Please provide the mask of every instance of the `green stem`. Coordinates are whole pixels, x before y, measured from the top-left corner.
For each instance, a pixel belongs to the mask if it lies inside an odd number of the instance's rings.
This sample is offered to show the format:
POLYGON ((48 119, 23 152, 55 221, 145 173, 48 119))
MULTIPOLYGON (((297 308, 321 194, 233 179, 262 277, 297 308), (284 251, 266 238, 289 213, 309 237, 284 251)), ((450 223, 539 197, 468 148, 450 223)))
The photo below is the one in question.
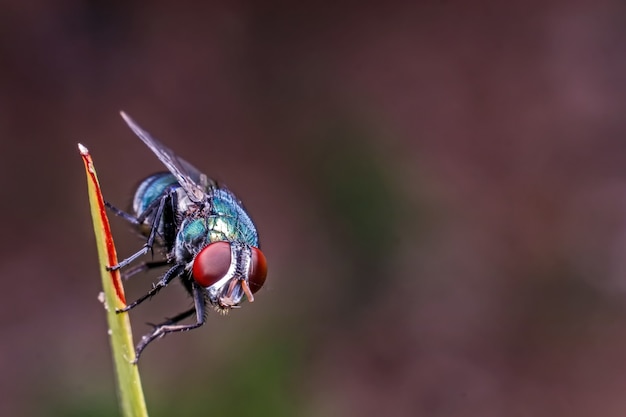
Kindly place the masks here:
POLYGON ((111 233, 104 203, 93 162, 87 148, 79 144, 79 150, 84 162, 88 181, 88 189, 91 212, 96 240, 104 294, 101 300, 105 307, 117 380, 119 402, 123 417, 144 417, 148 416, 137 365, 132 364, 135 354, 130 322, 127 314, 117 314, 116 310, 126 305, 123 287, 118 271, 107 271, 106 266, 118 264, 117 257, 111 233))

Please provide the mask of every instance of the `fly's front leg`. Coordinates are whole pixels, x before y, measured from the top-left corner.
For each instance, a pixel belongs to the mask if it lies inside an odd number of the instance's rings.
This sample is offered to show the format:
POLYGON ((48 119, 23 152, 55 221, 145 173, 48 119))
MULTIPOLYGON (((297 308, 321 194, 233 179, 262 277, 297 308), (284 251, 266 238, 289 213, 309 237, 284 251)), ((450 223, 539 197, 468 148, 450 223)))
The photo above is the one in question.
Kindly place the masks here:
POLYGON ((160 325, 155 326, 154 330, 150 333, 143 336, 140 342, 137 344, 135 352, 136 354, 133 363, 137 363, 142 352, 151 342, 158 338, 164 337, 168 333, 188 331, 199 327, 203 325, 205 321, 206 298, 203 292, 204 289, 194 284, 192 288, 192 294, 194 301, 194 308, 186 312, 182 313, 165 323, 160 325), (196 323, 185 325, 179 325, 173 324, 193 313, 194 309, 196 314, 196 323))
POLYGON ((164 276, 157 283, 153 285, 152 289, 148 291, 145 295, 121 309, 116 310, 117 313, 120 313, 128 311, 155 295, 163 288, 167 286, 173 279, 179 276, 184 270, 184 264, 176 264, 166 272, 164 276))

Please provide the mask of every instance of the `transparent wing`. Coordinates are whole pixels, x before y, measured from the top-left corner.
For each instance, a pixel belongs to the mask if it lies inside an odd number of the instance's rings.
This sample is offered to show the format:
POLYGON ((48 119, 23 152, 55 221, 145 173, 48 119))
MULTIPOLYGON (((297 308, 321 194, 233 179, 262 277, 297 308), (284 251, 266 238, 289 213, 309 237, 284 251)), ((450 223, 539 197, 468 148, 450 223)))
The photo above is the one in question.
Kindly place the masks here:
POLYGON ((198 203, 205 201, 207 197, 205 191, 209 183, 207 176, 199 171, 192 165, 178 156, 171 150, 154 138, 125 113, 122 110, 120 113, 122 117, 135 134, 148 146, 175 177, 186 192, 192 202, 198 203))

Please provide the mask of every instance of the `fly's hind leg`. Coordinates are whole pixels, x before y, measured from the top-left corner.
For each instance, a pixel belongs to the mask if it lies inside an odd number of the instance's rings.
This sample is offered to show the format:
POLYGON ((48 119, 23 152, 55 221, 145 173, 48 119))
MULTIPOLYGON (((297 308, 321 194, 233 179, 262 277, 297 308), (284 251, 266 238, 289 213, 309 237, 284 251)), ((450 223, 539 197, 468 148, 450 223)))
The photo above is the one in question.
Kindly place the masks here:
POLYGON ((163 326, 175 324, 193 315, 196 311, 195 306, 190 309, 178 314, 176 316, 169 318, 165 318, 167 319, 163 322, 158 324, 149 323, 145 323, 151 326, 155 329, 163 326))
POLYGON ((127 269, 122 273, 122 277, 124 280, 128 279, 137 274, 146 271, 157 268, 166 266, 170 264, 170 261, 163 259, 165 260, 156 261, 144 262, 129 269, 127 269))
POLYGON ((134 225, 139 225, 140 223, 138 219, 134 216, 114 206, 110 203, 106 201, 104 203, 106 207, 110 210, 117 216, 122 218, 130 223, 134 225))

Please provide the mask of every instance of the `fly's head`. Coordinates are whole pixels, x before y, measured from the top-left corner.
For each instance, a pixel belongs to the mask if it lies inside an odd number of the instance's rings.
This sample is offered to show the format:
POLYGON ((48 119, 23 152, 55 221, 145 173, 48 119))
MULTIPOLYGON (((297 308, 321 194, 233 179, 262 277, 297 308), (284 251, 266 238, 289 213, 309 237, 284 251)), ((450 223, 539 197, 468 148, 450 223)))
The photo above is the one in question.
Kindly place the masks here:
POLYGON ((206 289, 211 303, 219 312, 227 313, 231 308, 238 308, 245 297, 251 302, 255 301, 253 295, 261 288, 265 281, 267 273, 266 259, 261 250, 242 242, 217 241, 209 244, 199 251, 194 259, 192 269, 192 276, 195 282, 206 289))

